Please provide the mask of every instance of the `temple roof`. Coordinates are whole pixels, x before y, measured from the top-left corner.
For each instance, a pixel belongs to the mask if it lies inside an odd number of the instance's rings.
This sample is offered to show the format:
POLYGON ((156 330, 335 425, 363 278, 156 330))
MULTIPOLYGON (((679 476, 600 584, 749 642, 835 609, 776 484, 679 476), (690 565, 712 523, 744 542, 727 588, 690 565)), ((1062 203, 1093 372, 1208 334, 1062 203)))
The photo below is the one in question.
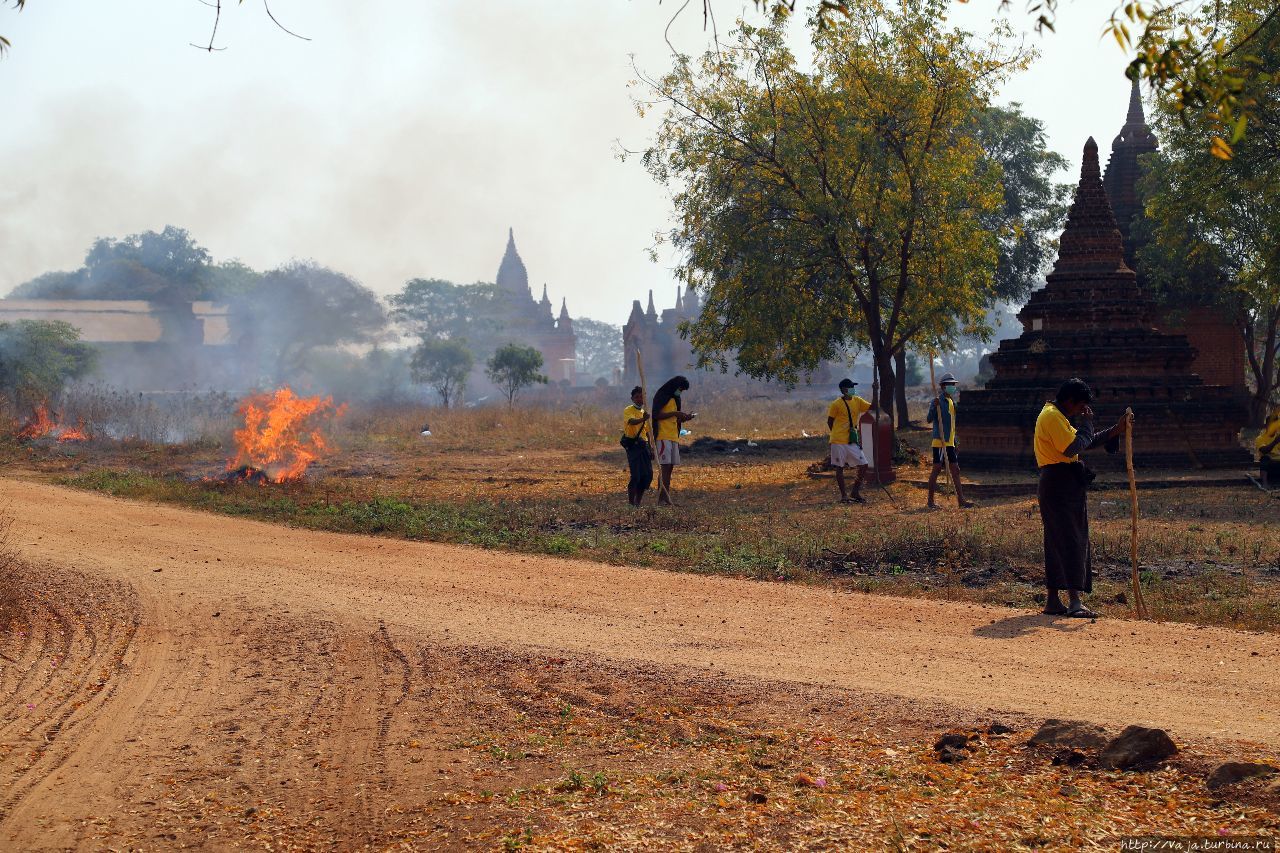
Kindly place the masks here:
POLYGON ((1123 240, 1102 181, 1096 141, 1090 136, 1085 145, 1080 178, 1064 231, 1060 239, 1058 258, 1053 272, 1058 275, 1075 272, 1112 272, 1126 269, 1123 240))
POLYGON ((532 300, 527 271, 523 262, 519 255, 514 242, 513 229, 509 229, 509 239, 495 281, 498 288, 512 295, 532 300))

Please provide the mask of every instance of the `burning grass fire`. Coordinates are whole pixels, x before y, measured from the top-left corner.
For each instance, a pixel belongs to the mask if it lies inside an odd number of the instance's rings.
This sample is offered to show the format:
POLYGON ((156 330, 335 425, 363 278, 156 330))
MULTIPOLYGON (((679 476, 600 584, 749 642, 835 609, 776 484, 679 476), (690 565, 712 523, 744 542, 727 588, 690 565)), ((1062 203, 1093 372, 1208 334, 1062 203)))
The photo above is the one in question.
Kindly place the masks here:
POLYGON ((301 478, 310 464, 324 457, 331 449, 320 430, 323 425, 345 410, 345 406, 335 406, 331 397, 300 397, 287 386, 274 391, 255 394, 244 399, 236 410, 244 419, 244 426, 234 432, 236 455, 227 464, 228 478, 260 483, 279 483, 301 478))
POLYGON ((69 427, 57 423, 57 419, 51 416, 46 404, 40 404, 36 408, 31 417, 18 432, 16 437, 20 440, 31 441, 46 438, 53 439, 60 442, 86 441, 88 437, 82 427, 69 427))

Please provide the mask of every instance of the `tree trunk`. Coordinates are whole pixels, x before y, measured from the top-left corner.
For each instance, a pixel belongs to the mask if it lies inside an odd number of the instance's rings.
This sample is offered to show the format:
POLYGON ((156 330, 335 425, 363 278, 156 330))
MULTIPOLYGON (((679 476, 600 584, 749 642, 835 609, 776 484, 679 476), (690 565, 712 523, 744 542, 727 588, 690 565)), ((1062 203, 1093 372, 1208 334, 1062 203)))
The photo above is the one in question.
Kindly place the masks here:
POLYGON ((894 423, 895 397, 895 372, 893 366, 893 358, 888 351, 878 347, 875 351, 875 363, 878 370, 880 387, 877 402, 881 408, 882 414, 888 417, 890 423, 894 423))
POLYGON ((895 397, 897 420, 897 428, 901 429, 910 426, 907 396, 906 395, 907 369, 905 348, 899 350, 895 357, 895 371, 897 380, 895 388, 895 397))
POLYGON ((1250 426, 1259 427, 1263 425, 1270 410, 1272 393, 1275 389, 1278 377, 1276 359, 1277 348, 1280 343, 1280 308, 1266 312, 1260 312, 1255 318, 1243 317, 1240 328, 1245 346, 1249 367, 1253 375, 1255 389, 1250 404, 1250 426))

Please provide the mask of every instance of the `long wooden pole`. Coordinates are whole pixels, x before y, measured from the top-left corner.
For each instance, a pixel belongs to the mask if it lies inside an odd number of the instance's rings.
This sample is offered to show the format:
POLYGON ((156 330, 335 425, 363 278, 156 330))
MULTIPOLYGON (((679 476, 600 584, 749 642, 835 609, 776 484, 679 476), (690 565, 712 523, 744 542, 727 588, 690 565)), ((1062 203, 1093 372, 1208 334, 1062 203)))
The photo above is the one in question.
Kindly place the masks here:
POLYGON ((1139 506, 1133 457, 1132 424, 1132 408, 1127 408, 1125 414, 1125 443, 1126 465, 1130 494, 1131 514, 1131 583, 1134 600, 1134 612, 1139 619, 1149 619, 1150 615, 1146 607, 1141 588, 1138 552, 1139 534, 1138 526, 1139 506))
POLYGON ((939 434, 943 436, 943 446, 941 450, 943 469, 944 484, 950 487, 950 468, 946 450, 946 442, 941 427, 941 422, 943 401, 935 379, 934 353, 929 352, 931 387, 937 407, 937 413, 939 429, 939 434))

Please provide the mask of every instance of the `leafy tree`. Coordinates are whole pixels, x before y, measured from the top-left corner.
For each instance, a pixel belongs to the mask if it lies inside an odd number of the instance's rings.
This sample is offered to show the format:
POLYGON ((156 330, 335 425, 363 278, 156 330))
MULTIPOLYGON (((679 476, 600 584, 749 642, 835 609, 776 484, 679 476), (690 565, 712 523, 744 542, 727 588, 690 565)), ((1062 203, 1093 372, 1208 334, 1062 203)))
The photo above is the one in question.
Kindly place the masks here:
POLYGON ((294 261, 263 275, 257 287, 231 300, 229 319, 233 335, 246 347, 255 348, 261 361, 260 367, 272 380, 286 380, 303 374, 310 353, 317 348, 376 343, 383 338, 386 326, 386 313, 376 294, 350 277, 310 261, 294 261))
POLYGON ((411 362, 411 374, 415 382, 429 385, 438 393, 445 408, 449 408, 451 403, 461 398, 466 382, 474 363, 474 357, 465 344, 458 340, 445 340, 426 338, 414 351, 411 362))
POLYGON ((87 375, 94 367, 96 352, 87 344, 81 342, 79 331, 64 321, 21 321, 0 323, 0 393, 15 408, 29 410, 55 396, 67 382, 87 375))
MULTIPOLYGON (((1125 0, 1117 3, 1104 27, 1126 53, 1136 54, 1125 72, 1132 80, 1146 80, 1154 91, 1165 94, 1171 106, 1190 121, 1207 121, 1212 132, 1206 140, 1206 149, 1221 158, 1230 158, 1233 145, 1243 137, 1247 124, 1253 120, 1255 106, 1248 87, 1266 80, 1269 73, 1262 62, 1268 49, 1269 27, 1280 19, 1280 6, 1270 0, 1236 0, 1235 4, 1204 0, 1125 0), (1238 26, 1232 7, 1246 10, 1248 25, 1238 26)), ((866 7, 841 0, 815 0, 813 18, 820 28, 838 18, 851 16, 866 7)), ((1036 16, 1036 30, 1053 32, 1060 0, 1036 0, 1027 3, 1027 11, 1036 16)), ((797 0, 753 0, 756 7, 770 12, 777 18, 785 18, 796 11, 797 0)), ((714 21, 713 0, 702 0, 704 20, 714 21)), ((1000 0, 996 5, 1002 12, 1012 6, 1011 0, 1000 0)))
POLYGON ((403 290, 389 298, 391 318, 416 337, 463 340, 471 351, 484 357, 494 352, 502 341, 507 314, 495 285, 488 283, 461 285, 438 279, 414 279, 407 282, 403 290))
POLYGON ((499 348, 487 362, 486 375, 507 397, 509 406, 514 405, 514 401, 521 390, 534 384, 547 384, 548 378, 539 372, 543 365, 543 356, 536 348, 510 343, 499 348))
POLYGON ((611 380, 615 370, 622 367, 623 357, 623 343, 621 327, 587 318, 580 318, 573 321, 573 326, 576 342, 577 372, 586 377, 602 377, 611 380))
POLYGON ((11 295, 18 298, 143 300, 173 305, 208 298, 211 294, 211 259, 207 250, 197 244, 186 229, 167 225, 162 232, 147 231, 117 239, 100 237, 87 252, 83 267, 72 273, 47 273, 16 288, 11 295))
POLYGON ((688 327, 700 364, 726 366, 725 352, 736 351, 737 368, 749 375, 791 382, 845 348, 866 344, 882 378, 880 405, 893 412, 896 356, 910 342, 938 349, 958 334, 979 332, 994 291, 999 245, 987 225, 1003 204, 998 169, 980 168, 985 154, 971 131, 995 86, 1025 59, 1007 55, 998 44, 977 46, 967 34, 944 29, 942 0, 931 0, 901 12, 856 11, 814 33, 816 70, 799 70, 778 25, 763 30, 740 24, 734 45, 705 54, 697 64, 680 57, 673 72, 649 84, 667 110, 655 144, 644 156, 653 178, 673 187, 677 222, 669 238, 685 258, 678 273, 705 294, 703 314, 688 327))
POLYGON ((1261 27, 1263 74, 1253 76, 1244 91, 1254 105, 1254 130, 1236 146, 1231 159, 1215 158, 1206 152, 1206 140, 1216 131, 1212 120, 1184 122, 1176 104, 1160 98, 1153 118, 1163 144, 1159 152, 1146 158, 1147 173, 1139 188, 1146 200, 1141 225, 1151 240, 1138 258, 1149 279, 1172 304, 1217 305, 1234 317, 1247 355, 1253 389, 1252 416, 1259 423, 1270 400, 1280 386, 1280 76, 1280 19, 1273 16, 1259 24, 1260 14, 1243 14, 1254 6, 1238 0, 1229 6, 1238 14, 1234 30, 1222 34, 1231 40, 1261 27))
POLYGON ((1069 166, 1064 157, 1048 149, 1043 122, 1022 113, 1020 103, 1006 107, 992 106, 978 113, 974 133, 984 152, 983 168, 997 169, 1003 191, 1003 205, 984 216, 985 227, 999 237, 999 259, 995 276, 995 295, 1002 302, 1021 303, 1038 284, 1056 256, 1057 237, 1064 225, 1072 191, 1071 184, 1053 182, 1052 177, 1069 166))

